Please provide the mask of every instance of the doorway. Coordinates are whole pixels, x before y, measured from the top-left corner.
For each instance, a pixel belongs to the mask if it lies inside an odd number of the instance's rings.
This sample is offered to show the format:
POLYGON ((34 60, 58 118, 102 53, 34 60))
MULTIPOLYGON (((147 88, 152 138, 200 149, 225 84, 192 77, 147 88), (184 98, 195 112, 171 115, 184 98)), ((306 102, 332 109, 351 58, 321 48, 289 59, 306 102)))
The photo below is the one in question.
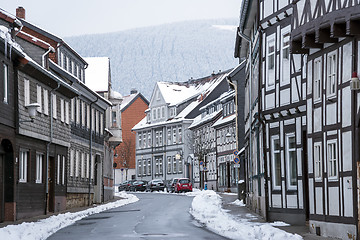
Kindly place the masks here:
POLYGON ((0 154, 0 222, 3 222, 4 220, 4 155, 2 154, 0 154))
POLYGON ((54 212, 55 210, 55 158, 53 157, 49 157, 48 176, 48 212, 54 212))
POLYGON ((303 149, 302 149, 303 171, 303 185, 304 191, 303 189, 304 197, 304 207, 306 223, 309 219, 309 191, 308 178, 309 180, 308 171, 308 158, 307 151, 308 153, 307 146, 307 135, 306 130, 303 130, 302 133, 302 143, 303 149))

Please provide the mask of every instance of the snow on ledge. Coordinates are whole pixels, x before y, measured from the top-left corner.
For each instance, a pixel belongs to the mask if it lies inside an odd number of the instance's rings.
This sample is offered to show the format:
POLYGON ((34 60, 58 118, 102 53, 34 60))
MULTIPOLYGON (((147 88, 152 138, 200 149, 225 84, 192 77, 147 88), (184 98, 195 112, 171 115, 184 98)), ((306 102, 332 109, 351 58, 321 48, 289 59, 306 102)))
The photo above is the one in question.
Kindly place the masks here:
POLYGON ((45 239, 59 230, 72 224, 81 219, 93 214, 99 213, 106 210, 118 207, 135 202, 139 200, 135 195, 120 192, 115 195, 121 197, 125 199, 123 199, 94 207, 82 211, 70 213, 69 212, 52 216, 48 218, 34 222, 25 222, 21 224, 17 225, 9 225, 3 228, 0 228, 0 239, 13 240, 40 240, 45 239))

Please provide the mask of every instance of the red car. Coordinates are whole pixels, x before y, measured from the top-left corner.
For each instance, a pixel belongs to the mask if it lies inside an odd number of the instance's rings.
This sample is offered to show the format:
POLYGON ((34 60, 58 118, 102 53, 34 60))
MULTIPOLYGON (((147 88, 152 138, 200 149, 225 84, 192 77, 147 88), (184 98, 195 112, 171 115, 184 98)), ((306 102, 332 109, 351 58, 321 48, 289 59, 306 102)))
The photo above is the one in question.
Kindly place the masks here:
POLYGON ((175 191, 176 193, 181 192, 185 192, 192 191, 192 185, 189 179, 187 178, 182 178, 178 179, 176 184, 175 185, 175 191))

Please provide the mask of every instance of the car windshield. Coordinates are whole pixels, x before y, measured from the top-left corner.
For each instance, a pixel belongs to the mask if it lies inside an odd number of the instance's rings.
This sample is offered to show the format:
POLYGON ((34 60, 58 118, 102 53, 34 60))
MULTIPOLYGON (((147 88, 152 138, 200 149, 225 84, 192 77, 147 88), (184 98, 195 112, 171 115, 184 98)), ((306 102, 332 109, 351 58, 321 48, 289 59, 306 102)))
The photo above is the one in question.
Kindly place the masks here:
POLYGON ((181 184, 185 184, 190 183, 190 180, 188 179, 182 179, 179 181, 181 184))
POLYGON ((156 179, 158 180, 153 180, 153 183, 160 183, 164 182, 160 179, 156 179))

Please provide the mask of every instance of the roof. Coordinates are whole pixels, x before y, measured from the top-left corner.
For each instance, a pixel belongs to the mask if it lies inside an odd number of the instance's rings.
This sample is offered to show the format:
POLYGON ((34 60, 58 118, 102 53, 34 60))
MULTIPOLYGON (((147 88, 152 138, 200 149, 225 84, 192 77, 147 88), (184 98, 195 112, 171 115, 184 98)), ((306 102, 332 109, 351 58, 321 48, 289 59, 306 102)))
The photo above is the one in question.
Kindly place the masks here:
POLYGON ((189 129, 192 129, 199 126, 209 122, 215 120, 215 119, 222 111, 221 109, 210 114, 208 114, 203 117, 201 117, 201 114, 196 117, 193 122, 189 127, 189 129))
POLYGON ((85 70, 85 84, 92 90, 98 92, 105 92, 109 90, 109 84, 110 78, 109 80, 110 72, 110 59, 107 57, 86 57, 85 60, 88 64, 88 66, 85 70))
POLYGON ((236 116, 237 115, 233 114, 232 115, 224 117, 223 116, 214 123, 213 126, 215 128, 231 122, 234 121, 235 121, 236 116))

